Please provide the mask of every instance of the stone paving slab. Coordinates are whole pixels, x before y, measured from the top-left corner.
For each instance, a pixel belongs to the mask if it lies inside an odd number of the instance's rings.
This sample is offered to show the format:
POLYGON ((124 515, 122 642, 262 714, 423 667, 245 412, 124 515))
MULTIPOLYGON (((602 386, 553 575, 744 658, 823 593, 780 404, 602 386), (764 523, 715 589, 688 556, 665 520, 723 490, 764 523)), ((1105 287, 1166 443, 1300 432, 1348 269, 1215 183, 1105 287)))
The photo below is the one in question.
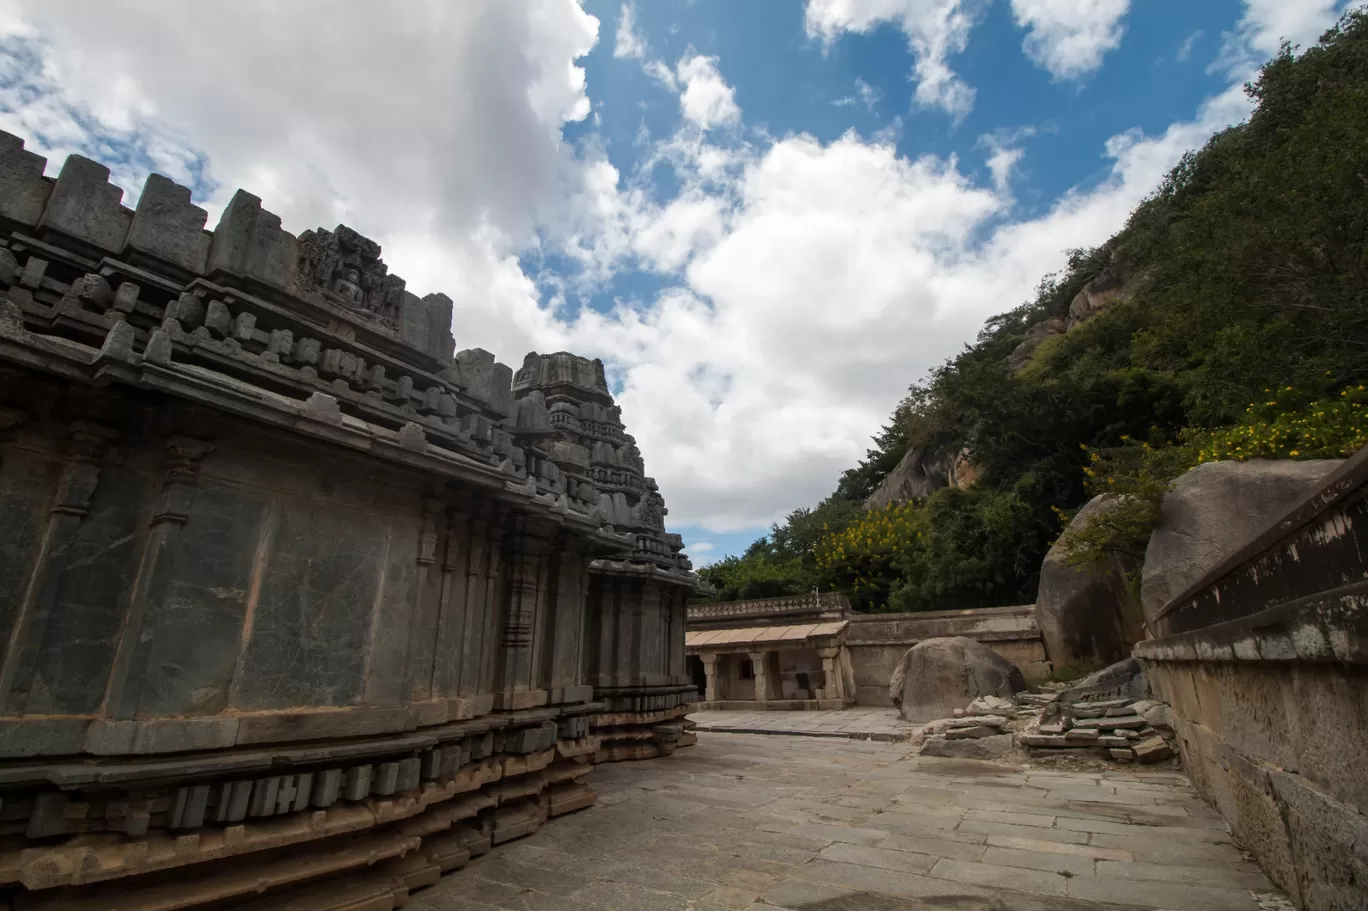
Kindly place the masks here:
POLYGON ((918 907, 974 911, 1292 911, 1287 903, 1233 842, 1226 826, 1195 794, 1182 776, 1169 771, 1111 770, 1093 773, 1039 770, 1000 763, 919 757, 906 743, 704 733, 696 746, 657 760, 601 766, 590 777, 601 798, 597 806, 551 822, 529 838, 505 845, 409 899, 408 911, 610 911, 886 911, 918 907))
POLYGON ((701 711, 692 713, 689 717, 697 725, 697 730, 718 733, 777 734, 855 739, 901 743, 919 726, 901 719, 895 708, 850 708, 841 710, 819 711, 701 711))

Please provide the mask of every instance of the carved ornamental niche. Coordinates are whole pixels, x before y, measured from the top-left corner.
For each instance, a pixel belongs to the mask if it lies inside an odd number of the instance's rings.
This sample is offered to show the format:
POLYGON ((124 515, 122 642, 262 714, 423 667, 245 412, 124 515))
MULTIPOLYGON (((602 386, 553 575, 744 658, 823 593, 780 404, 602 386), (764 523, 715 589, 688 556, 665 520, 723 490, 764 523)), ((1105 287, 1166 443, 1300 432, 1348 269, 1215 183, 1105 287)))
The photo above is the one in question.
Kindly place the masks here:
POLYGON ((331 232, 321 228, 301 234, 298 239, 299 255, 294 294, 308 300, 321 300, 343 307, 392 331, 398 329, 405 284, 402 278, 388 273, 388 267, 380 260, 381 246, 342 224, 331 232))

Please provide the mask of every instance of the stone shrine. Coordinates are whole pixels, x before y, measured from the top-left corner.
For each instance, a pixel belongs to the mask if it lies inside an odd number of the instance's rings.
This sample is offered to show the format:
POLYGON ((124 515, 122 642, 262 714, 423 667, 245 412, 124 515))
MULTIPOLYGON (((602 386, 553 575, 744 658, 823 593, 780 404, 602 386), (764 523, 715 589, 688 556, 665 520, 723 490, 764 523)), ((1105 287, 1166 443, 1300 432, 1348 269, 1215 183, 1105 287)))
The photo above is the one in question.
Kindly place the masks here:
POLYGON ((451 300, 438 293, 419 298, 382 263, 380 246, 345 226, 290 235, 256 197, 238 190, 212 233, 187 189, 153 174, 132 211, 102 164, 72 155, 54 180, 18 137, 0 132, 0 619, 8 635, 0 681, 0 903, 18 909, 388 909, 470 858, 596 800, 586 777, 594 762, 662 755, 693 741, 682 718, 696 697, 684 661, 685 601, 697 584, 679 537, 664 532, 664 504, 614 406, 601 363, 565 354, 529 355, 516 375, 480 348, 454 352, 451 300))

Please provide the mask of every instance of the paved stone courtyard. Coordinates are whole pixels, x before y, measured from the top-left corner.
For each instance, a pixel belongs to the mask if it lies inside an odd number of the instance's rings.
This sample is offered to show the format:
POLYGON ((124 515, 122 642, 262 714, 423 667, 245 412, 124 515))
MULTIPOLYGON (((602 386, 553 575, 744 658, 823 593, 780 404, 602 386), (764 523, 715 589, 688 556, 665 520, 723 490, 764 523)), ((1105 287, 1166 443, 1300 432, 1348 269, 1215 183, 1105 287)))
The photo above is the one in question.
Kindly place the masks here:
POLYGON ((905 744, 842 739, 703 733, 696 745, 667 758, 598 767, 591 776, 601 801, 588 810, 552 822, 529 838, 502 847, 411 899, 412 911, 511 909, 517 911, 787 909, 819 911, 890 911, 897 908, 931 908, 958 911, 1087 911, 1145 908, 1179 911, 1270 911, 1289 907, 1233 844, 1223 822, 1172 772, 1113 770, 1096 773, 1028 769, 993 763, 916 757, 905 744))
POLYGON ((894 708, 851 708, 842 710, 820 711, 698 711, 690 715, 698 730, 729 733, 794 734, 903 742, 918 725, 903 720, 894 708))

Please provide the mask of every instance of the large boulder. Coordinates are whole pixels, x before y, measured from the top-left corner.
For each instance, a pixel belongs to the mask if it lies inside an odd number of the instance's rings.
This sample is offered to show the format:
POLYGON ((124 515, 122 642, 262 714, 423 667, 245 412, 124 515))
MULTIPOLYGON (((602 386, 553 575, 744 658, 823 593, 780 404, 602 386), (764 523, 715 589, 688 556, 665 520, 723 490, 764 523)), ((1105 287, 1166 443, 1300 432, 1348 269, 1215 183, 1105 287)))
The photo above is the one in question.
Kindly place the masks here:
POLYGON ((1142 572, 1141 597, 1144 613, 1152 635, 1164 634, 1155 622, 1161 608, 1267 527, 1269 523, 1307 491, 1309 487, 1340 465, 1340 460, 1253 460, 1244 462, 1222 461, 1202 464, 1179 477, 1163 500, 1160 520, 1148 543, 1142 572))
POLYGON ((907 651, 894 671, 890 683, 890 697, 904 719, 918 723, 951 716, 956 708, 962 709, 977 697, 989 695, 1009 698, 1026 688, 1024 677, 1017 667, 983 644, 965 637, 949 637, 924 640, 907 651))
POLYGON ((1077 567, 1067 562, 1066 553, 1070 537, 1106 515, 1119 501, 1115 497, 1098 496, 1089 501, 1075 517, 1048 553, 1042 565, 1035 609, 1037 623, 1042 633, 1047 654, 1056 670, 1069 669, 1085 670, 1109 665, 1128 656, 1133 645, 1144 638, 1144 619, 1140 603, 1133 593, 1127 574, 1139 572, 1140 561, 1114 556, 1101 566, 1077 567))

